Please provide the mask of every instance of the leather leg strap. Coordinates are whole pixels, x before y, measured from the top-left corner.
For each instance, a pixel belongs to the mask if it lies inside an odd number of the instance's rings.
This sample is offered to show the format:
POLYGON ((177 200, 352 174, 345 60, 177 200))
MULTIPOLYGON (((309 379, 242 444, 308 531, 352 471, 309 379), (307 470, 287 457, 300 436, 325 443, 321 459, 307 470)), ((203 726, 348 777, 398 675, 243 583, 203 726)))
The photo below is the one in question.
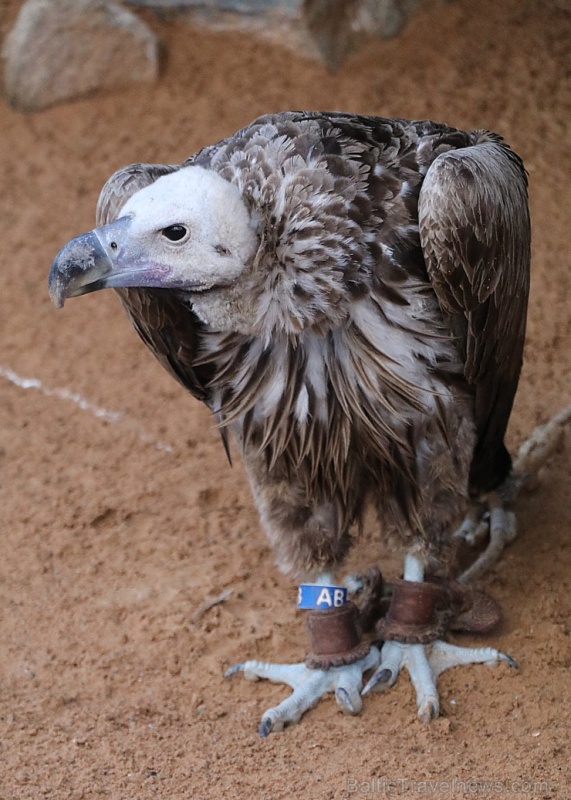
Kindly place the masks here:
POLYGON ((316 669, 326 669, 350 664, 364 657, 370 649, 370 643, 362 641, 361 630, 359 624, 359 609, 350 601, 340 607, 306 612, 306 628, 309 636, 311 649, 305 660, 306 666, 316 669))
POLYGON ((424 644, 441 637, 447 628, 450 617, 449 598, 445 587, 425 582, 417 582, 398 580, 393 583, 393 591, 388 614, 377 622, 376 632, 379 637, 385 640, 394 640, 411 644, 424 644))
POLYGON ((393 590, 390 607, 386 616, 378 620, 375 633, 384 640, 393 640, 410 644, 426 644, 442 637, 447 630, 451 630, 484 633, 489 631, 501 620, 501 609, 495 601, 484 593, 452 580, 428 577, 424 582, 418 582, 399 580, 392 584, 393 590))
POLYGON ((429 576, 422 582, 399 580, 385 586, 378 568, 372 567, 363 575, 365 584, 359 608, 351 601, 340 607, 306 612, 306 627, 310 641, 310 651, 305 661, 308 668, 325 669, 353 663, 366 655, 370 648, 370 643, 362 640, 362 633, 376 620, 376 634, 380 639, 412 644, 426 644, 442 637, 448 630, 478 633, 487 633, 497 625, 502 616, 500 606, 489 595, 453 580, 429 576), (382 617, 385 607, 387 589, 392 591, 388 612, 382 617))

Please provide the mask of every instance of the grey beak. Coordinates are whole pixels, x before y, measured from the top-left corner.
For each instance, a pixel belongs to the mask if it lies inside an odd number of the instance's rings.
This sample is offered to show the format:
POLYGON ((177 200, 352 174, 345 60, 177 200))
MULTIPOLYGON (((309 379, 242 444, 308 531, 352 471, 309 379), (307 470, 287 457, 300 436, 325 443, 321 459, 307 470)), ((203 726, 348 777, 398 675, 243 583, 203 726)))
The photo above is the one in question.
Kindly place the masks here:
POLYGON ((51 300, 57 308, 62 308, 66 298, 78 296, 104 288, 109 285, 109 281, 115 270, 117 259, 122 249, 122 243, 131 221, 130 217, 122 217, 114 222, 83 234, 71 240, 59 251, 51 267, 48 280, 48 288, 51 300))

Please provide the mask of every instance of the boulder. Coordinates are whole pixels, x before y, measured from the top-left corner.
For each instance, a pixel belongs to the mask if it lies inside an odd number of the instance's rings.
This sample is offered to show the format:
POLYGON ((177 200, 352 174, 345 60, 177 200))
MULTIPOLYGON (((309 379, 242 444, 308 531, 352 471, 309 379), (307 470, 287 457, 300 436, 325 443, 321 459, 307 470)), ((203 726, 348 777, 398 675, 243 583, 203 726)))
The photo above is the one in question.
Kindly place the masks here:
POLYGON ((158 38, 134 13, 108 0, 26 0, 21 9, 15 25, 6 38, 3 50, 5 60, 4 79, 7 98, 12 106, 23 111, 37 111, 59 102, 85 96, 102 89, 112 89, 140 81, 154 81, 158 76, 158 38))
POLYGON ((418 0, 124 0, 130 6, 150 8, 161 15, 186 15, 191 23, 204 26, 212 30, 234 30, 258 35, 301 52, 310 57, 321 58, 333 69, 339 66, 344 57, 361 46, 368 36, 387 38, 397 35, 411 12, 418 5, 418 0))

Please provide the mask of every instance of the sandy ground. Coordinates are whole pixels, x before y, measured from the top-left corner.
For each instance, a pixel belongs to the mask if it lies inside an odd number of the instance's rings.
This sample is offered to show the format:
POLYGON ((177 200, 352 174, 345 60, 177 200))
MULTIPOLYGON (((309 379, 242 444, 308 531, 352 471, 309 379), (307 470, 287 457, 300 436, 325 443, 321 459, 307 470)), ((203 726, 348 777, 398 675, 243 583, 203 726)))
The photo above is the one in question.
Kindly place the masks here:
MULTIPOLYGON (((91 798, 323 798, 400 796, 568 798, 570 713, 569 558, 571 447, 557 455, 543 473, 540 488, 518 502, 520 536, 482 585, 504 605, 506 622, 488 642, 516 656, 519 671, 481 666, 453 670, 440 679, 443 715, 428 727, 417 722, 410 681, 403 676, 389 693, 368 696, 361 717, 345 717, 328 698, 295 727, 262 741, 256 733, 261 713, 287 695, 284 687, 222 678, 226 666, 250 656, 295 662, 305 653, 305 636, 292 582, 278 574, 256 517, 241 465, 229 468, 208 413, 165 375, 135 336, 112 291, 80 299, 56 313, 47 297, 46 278, 53 255, 66 240, 93 225, 95 201, 102 183, 114 169, 133 160, 175 162, 268 111, 292 108, 342 109, 388 116, 429 117, 467 128, 484 126, 500 131, 524 158, 530 173, 534 233, 532 293, 525 367, 509 434, 512 447, 569 401, 571 382, 569 223, 570 219, 570 14, 563 4, 511 0, 424 5, 397 41, 370 43, 332 76, 319 64, 241 36, 206 36, 186 26, 155 25, 170 47, 165 72, 158 86, 137 88, 24 117, 0 103, 0 251, 2 271, 0 302, 0 503, 2 508, 0 650, 0 800, 91 798), (231 588, 227 601, 197 616, 202 603, 231 588)), ((400 553, 386 553, 370 524, 348 567, 379 561, 389 575, 398 572, 400 553)))

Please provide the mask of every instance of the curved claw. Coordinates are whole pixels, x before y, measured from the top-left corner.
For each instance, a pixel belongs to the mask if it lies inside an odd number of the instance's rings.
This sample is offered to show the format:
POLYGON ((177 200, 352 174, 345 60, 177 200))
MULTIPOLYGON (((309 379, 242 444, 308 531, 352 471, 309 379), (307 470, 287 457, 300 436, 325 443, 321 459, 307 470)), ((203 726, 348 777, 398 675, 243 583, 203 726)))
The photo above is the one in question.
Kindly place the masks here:
POLYGON ((358 691, 351 691, 340 685, 335 692, 335 699, 338 706, 342 711, 351 715, 356 715, 362 710, 362 702, 358 691))
POLYGON ((396 678, 396 674, 393 673, 391 669, 386 668, 381 665, 375 672, 369 680, 362 691, 363 697, 380 684, 387 684, 387 688, 395 682, 396 678))
POLYGON ((498 650, 498 656, 500 660, 508 664, 509 668, 518 669, 518 665, 515 659, 508 654, 498 650))
POLYGON ((273 722, 270 716, 264 716, 261 721, 258 732, 261 738, 267 738, 273 729, 273 722))
POLYGON ((367 694, 376 686, 382 689, 390 687, 395 683, 404 661, 404 656, 406 647, 395 641, 386 641, 383 646, 381 652, 381 662, 376 671, 363 690, 363 694, 367 694))
POLYGON ((240 662, 232 665, 224 672, 224 678, 229 678, 235 674, 240 672, 244 672, 245 668, 245 662, 240 662))
POLYGON ((434 720, 439 714, 439 705, 436 705, 432 702, 428 702, 425 707, 419 710, 418 715, 422 723, 425 724, 434 720))

